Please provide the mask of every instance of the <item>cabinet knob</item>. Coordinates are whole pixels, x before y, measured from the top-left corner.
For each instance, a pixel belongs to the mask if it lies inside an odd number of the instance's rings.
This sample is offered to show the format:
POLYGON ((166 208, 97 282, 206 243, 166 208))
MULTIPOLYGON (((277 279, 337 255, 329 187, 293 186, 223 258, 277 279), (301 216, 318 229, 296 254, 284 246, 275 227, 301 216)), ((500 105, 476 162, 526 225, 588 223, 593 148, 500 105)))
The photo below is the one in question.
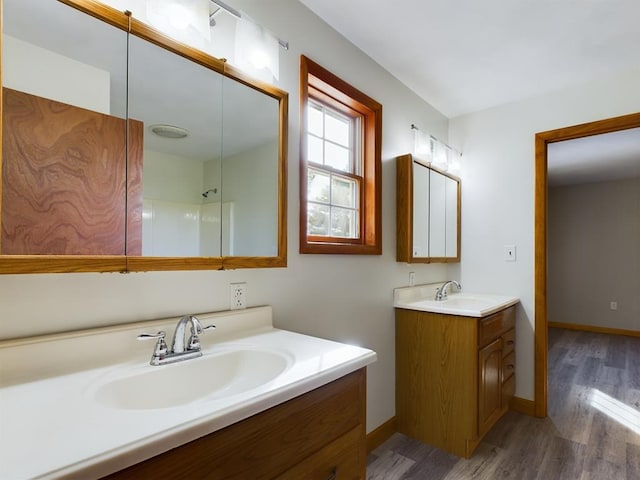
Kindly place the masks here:
POLYGON ((327 480, 336 480, 337 478, 337 466, 334 466, 330 474, 327 478, 327 480))

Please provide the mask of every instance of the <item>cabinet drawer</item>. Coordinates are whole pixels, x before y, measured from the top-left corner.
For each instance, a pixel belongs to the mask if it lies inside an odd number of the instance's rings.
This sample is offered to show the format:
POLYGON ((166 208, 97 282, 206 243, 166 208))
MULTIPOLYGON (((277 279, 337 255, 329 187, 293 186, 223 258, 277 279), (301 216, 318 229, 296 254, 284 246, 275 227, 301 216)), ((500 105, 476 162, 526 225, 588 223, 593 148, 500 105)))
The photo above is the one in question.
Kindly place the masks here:
POLYGON ((485 318, 479 322, 478 341, 478 345, 481 347, 491 342, 505 332, 515 327, 515 307, 510 307, 501 311, 500 311, 485 318))
POLYGON ((360 426, 352 430, 301 462, 283 474, 277 477, 277 480, 345 480, 364 479, 366 471, 365 458, 366 460, 364 427, 360 426))
POLYGON ((502 363, 502 381, 503 383, 510 377, 514 375, 515 371, 515 352, 513 351, 504 357, 502 363))
POLYGON ((515 345, 515 329, 511 329, 502 335, 503 343, 503 356, 507 356, 510 353, 514 351, 515 345))

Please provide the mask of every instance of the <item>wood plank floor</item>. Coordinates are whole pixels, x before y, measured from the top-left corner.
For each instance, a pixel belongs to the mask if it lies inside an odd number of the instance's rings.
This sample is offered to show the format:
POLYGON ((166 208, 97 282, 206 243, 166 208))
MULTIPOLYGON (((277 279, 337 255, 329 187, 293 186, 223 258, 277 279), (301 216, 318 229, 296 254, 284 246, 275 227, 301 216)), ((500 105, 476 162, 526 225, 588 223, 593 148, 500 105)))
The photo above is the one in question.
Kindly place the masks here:
POLYGON ((640 338, 551 328, 549 334, 548 419, 539 419, 509 411, 486 436, 471 459, 464 460, 397 433, 368 456, 367 480, 455 480, 472 479, 495 480, 505 479, 532 480, 640 480, 640 338))

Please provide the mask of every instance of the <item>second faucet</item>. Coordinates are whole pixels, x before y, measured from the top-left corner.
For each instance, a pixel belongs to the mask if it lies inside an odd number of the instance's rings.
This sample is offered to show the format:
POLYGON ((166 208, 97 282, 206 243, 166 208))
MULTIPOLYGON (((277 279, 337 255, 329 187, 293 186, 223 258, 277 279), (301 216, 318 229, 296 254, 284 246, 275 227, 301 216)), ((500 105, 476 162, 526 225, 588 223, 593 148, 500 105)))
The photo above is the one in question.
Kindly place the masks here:
POLYGON ((458 289, 459 290, 461 290, 461 286, 460 283, 454 280, 449 280, 444 283, 441 287, 436 290, 435 300, 438 301, 442 301, 447 299, 447 293, 446 289, 450 284, 454 284, 458 289))

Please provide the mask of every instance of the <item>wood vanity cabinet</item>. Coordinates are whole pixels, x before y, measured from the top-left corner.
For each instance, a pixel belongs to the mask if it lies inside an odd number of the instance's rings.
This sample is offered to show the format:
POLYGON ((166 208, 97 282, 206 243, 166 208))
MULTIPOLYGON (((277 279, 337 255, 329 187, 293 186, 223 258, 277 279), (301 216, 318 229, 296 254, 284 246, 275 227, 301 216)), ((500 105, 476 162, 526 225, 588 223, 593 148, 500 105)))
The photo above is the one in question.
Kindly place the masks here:
POLYGON ((396 413, 399 432, 462 457, 469 458, 483 437, 507 410, 515 387, 515 305, 483 318, 456 316, 396 308, 396 413))
POLYGON ((366 428, 365 424, 366 370, 362 368, 335 381, 258 414, 104 478, 112 480, 152 478, 165 479, 220 479, 337 480, 365 479, 366 474, 366 428))

